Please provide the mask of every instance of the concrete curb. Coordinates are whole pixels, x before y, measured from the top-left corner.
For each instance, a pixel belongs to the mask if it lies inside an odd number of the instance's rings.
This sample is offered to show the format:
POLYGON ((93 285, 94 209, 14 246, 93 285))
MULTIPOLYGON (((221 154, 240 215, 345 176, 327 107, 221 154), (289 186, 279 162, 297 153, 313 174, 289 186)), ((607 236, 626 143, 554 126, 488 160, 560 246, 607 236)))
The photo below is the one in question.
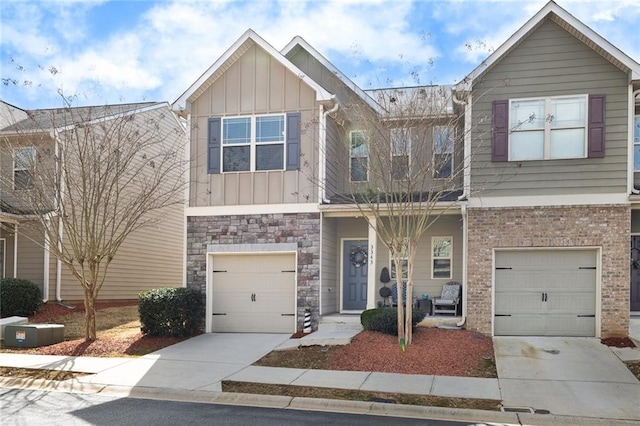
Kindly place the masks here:
POLYGON ((269 408, 364 414, 380 416, 443 420, 498 423, 502 424, 550 426, 560 424, 568 425, 603 426, 625 426, 638 425, 637 421, 629 420, 607 419, 522 413, 511 413, 492 411, 381 403, 375 402, 354 401, 252 394, 190 390, 180 390, 161 388, 115 386, 113 385, 103 386, 80 383, 75 379, 64 381, 56 381, 41 379, 10 378, 0 377, 0 388, 29 389, 73 393, 89 393, 108 396, 185 402, 208 403, 269 408))

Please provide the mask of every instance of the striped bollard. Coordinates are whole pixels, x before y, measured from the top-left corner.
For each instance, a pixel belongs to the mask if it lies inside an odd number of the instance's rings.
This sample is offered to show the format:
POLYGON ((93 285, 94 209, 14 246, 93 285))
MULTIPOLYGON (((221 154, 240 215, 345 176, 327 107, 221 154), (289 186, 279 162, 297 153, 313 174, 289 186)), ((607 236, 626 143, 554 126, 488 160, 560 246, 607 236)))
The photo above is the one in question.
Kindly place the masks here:
POLYGON ((309 309, 305 310, 304 325, 304 333, 310 333, 311 331, 311 313, 309 309))

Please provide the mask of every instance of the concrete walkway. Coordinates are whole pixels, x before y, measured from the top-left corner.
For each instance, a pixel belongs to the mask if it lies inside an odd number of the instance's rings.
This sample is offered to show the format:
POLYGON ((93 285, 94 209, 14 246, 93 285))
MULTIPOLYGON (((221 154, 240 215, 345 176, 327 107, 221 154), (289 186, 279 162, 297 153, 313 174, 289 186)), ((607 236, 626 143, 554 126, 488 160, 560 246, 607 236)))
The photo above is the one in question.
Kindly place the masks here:
MULTIPOLYGON (((474 412, 474 420, 529 424, 614 424, 640 421, 640 384, 619 359, 623 357, 640 360, 640 349, 617 352, 601 344, 598 339, 530 338, 495 338, 494 343, 499 379, 317 370, 260 367, 250 365, 275 348, 291 345, 288 335, 270 334, 204 334, 139 358, 115 358, 69 357, 0 353, 0 366, 31 368, 49 368, 84 372, 93 374, 56 387, 76 392, 109 392, 119 388, 126 395, 150 395, 155 398, 172 397, 187 400, 221 401, 221 381, 226 380, 400 393, 501 400, 506 408, 549 414, 474 412)), ((388 404, 368 403, 364 406, 346 401, 320 402, 306 398, 293 398, 283 406, 313 409, 327 409, 338 406, 337 411, 371 412, 380 414, 389 410, 400 416, 400 405, 392 410, 388 404)), ((267 396, 225 396, 224 403, 262 404, 267 396)), ((438 418, 461 418, 456 414, 463 410, 450 410, 449 416, 440 413, 438 418)), ((424 408, 407 406, 405 415, 415 412, 425 413, 424 408)), ((10 386, 16 383, 15 379, 0 380, 0 386, 10 386)), ((282 398, 271 397, 270 401, 283 403, 282 398)))

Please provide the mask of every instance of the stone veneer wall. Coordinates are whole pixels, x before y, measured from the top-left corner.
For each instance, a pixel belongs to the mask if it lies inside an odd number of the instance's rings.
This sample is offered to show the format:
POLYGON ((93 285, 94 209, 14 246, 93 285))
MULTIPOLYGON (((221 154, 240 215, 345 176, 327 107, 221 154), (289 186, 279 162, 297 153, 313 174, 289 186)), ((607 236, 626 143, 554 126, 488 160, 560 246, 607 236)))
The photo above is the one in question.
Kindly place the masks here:
POLYGON ((630 210, 629 206, 611 205, 590 206, 529 207, 521 208, 468 208, 467 328, 486 334, 491 334, 492 318, 492 248, 551 247, 602 247, 601 292, 601 337, 628 336, 630 278, 629 274, 630 210))
POLYGON ((292 214, 239 215, 223 216, 193 216, 187 218, 187 287, 198 289, 205 298, 206 292, 206 262, 207 244, 259 244, 296 243, 298 247, 297 266, 297 329, 302 331, 305 307, 310 307, 312 316, 312 328, 316 330, 319 316, 320 272, 320 213, 294 213, 292 214))

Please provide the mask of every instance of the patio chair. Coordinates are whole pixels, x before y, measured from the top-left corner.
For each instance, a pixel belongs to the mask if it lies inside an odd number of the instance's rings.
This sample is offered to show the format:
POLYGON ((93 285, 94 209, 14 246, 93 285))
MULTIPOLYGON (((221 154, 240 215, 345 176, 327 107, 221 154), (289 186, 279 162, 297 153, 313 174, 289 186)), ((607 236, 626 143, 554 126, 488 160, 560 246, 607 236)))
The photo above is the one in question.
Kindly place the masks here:
POLYGON ((461 284, 455 281, 451 281, 443 285, 441 296, 434 298, 432 302, 433 304, 433 315, 446 314, 452 314, 455 316, 457 313, 457 309, 460 299, 461 284))

